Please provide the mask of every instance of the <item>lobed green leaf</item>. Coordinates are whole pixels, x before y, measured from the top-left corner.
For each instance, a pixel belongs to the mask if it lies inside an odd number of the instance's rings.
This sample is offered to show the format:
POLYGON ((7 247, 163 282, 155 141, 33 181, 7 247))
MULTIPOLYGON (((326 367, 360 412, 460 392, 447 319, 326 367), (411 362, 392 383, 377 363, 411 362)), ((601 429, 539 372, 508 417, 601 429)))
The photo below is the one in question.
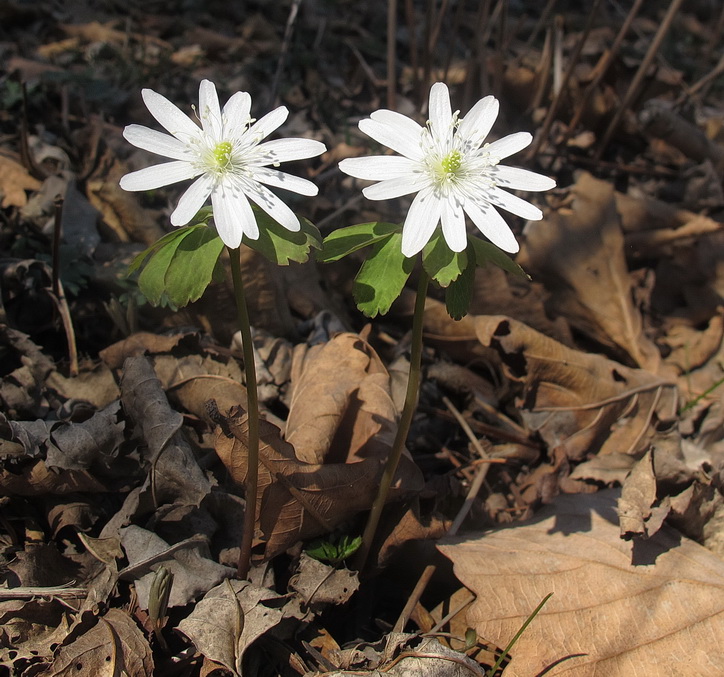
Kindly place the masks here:
POLYGON ((326 263, 336 261, 358 250, 376 243, 385 238, 390 234, 401 229, 401 225, 383 222, 370 222, 337 229, 328 235, 324 240, 322 251, 318 253, 317 260, 326 263))
POLYGON ((512 274, 525 278, 529 278, 526 272, 506 254, 496 246, 489 242, 484 241, 476 237, 469 237, 469 241, 474 246, 475 258, 477 265, 483 267, 489 262, 512 274))
POLYGON ((402 236, 400 232, 393 232, 373 245, 372 253, 362 265, 354 281, 353 290, 353 295, 358 308, 361 312, 371 318, 379 314, 386 314, 394 301, 398 298, 414 266, 415 258, 408 258, 403 255, 401 249, 401 240, 402 236))
POLYGON ((254 206, 254 211, 260 233, 258 239, 252 240, 245 236, 242 240, 243 243, 256 251, 273 263, 279 265, 287 265, 291 262, 305 263, 308 259, 311 249, 322 249, 322 238, 317 228, 308 219, 300 218, 301 229, 296 232, 289 231, 260 209, 254 206))
POLYGON ((453 281, 449 285, 446 290, 445 297, 446 308, 449 315, 455 320, 460 320, 467 314, 473 297, 475 274, 476 266, 473 245, 468 244, 468 264, 461 274, 453 281))
POLYGON ((202 223, 192 226, 183 227, 167 234, 135 258, 129 267, 129 275, 144 266, 138 278, 139 289, 152 305, 159 305, 165 297, 177 308, 199 299, 211 281, 220 279, 220 268, 217 262, 224 246, 215 230, 202 223))
POLYGON ((435 280, 441 287, 446 288, 452 282, 457 279, 468 266, 468 255, 466 250, 459 252, 453 252, 447 244, 439 227, 438 227, 430 240, 423 249, 422 254, 423 267, 431 279, 435 280))

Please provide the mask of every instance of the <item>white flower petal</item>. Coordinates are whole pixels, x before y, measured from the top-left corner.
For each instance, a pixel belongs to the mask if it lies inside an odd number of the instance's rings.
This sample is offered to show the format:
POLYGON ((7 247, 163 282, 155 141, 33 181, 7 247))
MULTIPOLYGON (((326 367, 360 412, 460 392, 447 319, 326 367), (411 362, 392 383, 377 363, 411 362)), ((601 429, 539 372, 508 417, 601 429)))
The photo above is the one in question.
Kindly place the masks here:
POLYGON ((432 236, 441 217, 442 203, 431 188, 420 192, 415 198, 412 203, 403 226, 401 250, 406 257, 414 256, 423 249, 432 236))
POLYGON ((499 188, 495 187, 488 191, 488 196, 491 203, 527 220, 538 220, 542 219, 542 213, 540 209, 530 203, 499 188))
POLYGON ((273 132, 284 123, 288 116, 289 112, 285 106, 281 106, 267 114, 250 127, 247 133, 251 138, 256 138, 258 143, 264 138, 273 132))
POLYGON ((128 142, 137 147, 163 156, 179 160, 184 160, 189 161, 193 159, 193 153, 188 149, 187 145, 175 137, 140 125, 133 124, 125 127, 123 135, 128 142))
POLYGON ((339 164, 339 169, 349 175, 359 179, 378 181, 401 177, 411 174, 420 165, 408 158, 397 156, 368 156, 357 158, 349 158, 342 160, 339 164))
POLYGON ((551 189, 556 186, 556 182, 552 179, 546 176, 520 168, 499 165, 490 169, 490 174, 498 186, 504 188, 531 191, 537 192, 551 189))
POLYGON ((312 182, 302 178, 265 167, 250 168, 253 179, 264 184, 294 192, 302 195, 313 196, 318 195, 318 187, 312 182))
POLYGON ((294 232, 300 231, 301 226, 298 218, 288 206, 273 193, 260 184, 254 182, 251 182, 243 188, 248 196, 253 201, 270 216, 288 230, 294 232))
POLYGON ((367 199, 374 200, 381 200, 397 198, 421 190, 430 183, 429 178, 423 175, 408 175, 382 181, 376 184, 364 188, 363 193, 367 199))
POLYGON ((150 89, 142 89, 142 97, 149 111, 158 122, 169 132, 184 142, 199 135, 200 128, 175 105, 163 96, 150 89))
POLYGON ((491 156, 500 160, 518 152, 528 146, 531 142, 533 137, 529 132, 518 132, 504 137, 490 144, 483 147, 481 152, 487 153, 491 156))
POLYGON ((221 136, 222 124, 221 111, 217 92, 214 83, 206 79, 201 81, 199 88, 199 112, 204 132, 212 137, 213 140, 218 142, 222 140, 221 136))
POLYGON ((170 217, 171 224, 175 226, 182 226, 188 224, 205 203, 211 193, 213 185, 213 178, 209 175, 203 175, 194 182, 185 192, 181 197, 175 209, 170 217))
POLYGON ((478 101, 470 110, 461 121, 457 131, 457 136, 463 143, 466 150, 473 151, 478 149, 489 133, 499 113, 499 102, 494 96, 490 95, 478 101))
POLYGON ((318 156, 326 151, 326 146, 322 143, 316 140, 301 138, 286 138, 266 142, 259 144, 255 150, 253 161, 254 163, 259 162, 262 164, 272 164, 299 160, 318 156))
POLYGON ((519 245, 508 224, 493 206, 486 202, 477 202, 469 199, 464 202, 464 209, 478 229, 495 245, 506 252, 515 253, 519 250, 519 245))
POLYGON ((465 217, 462 207, 454 198, 450 197, 442 202, 441 222, 443 235, 448 246, 453 252, 459 252, 465 249, 467 245, 467 236, 465 224, 465 217))
POLYGON ((423 159, 422 137, 425 130, 412 120, 394 111, 381 110, 373 113, 371 118, 362 119, 358 125, 360 130, 381 144, 388 147, 404 156, 416 160, 423 159))
POLYGON ((175 161, 156 165, 126 174, 119 182, 121 188, 128 191, 141 191, 150 190, 193 178, 201 172, 193 167, 190 163, 182 161, 175 161))
POLYGON ((251 102, 251 96, 246 92, 236 92, 227 102, 224 106, 222 112, 222 119, 225 129, 229 136, 235 139, 241 138, 246 129, 250 120, 251 102))
POLYGON ((228 182, 222 182, 215 187, 211 194, 212 206, 215 225, 221 239, 227 247, 234 249, 240 246, 243 234, 253 241, 259 238, 259 231, 255 216, 244 192, 237 186, 233 186, 228 182))
POLYGON ((451 135, 452 129, 452 114, 449 91, 446 85, 442 81, 432 85, 429 96, 429 120, 433 132, 438 139, 446 139, 451 135))

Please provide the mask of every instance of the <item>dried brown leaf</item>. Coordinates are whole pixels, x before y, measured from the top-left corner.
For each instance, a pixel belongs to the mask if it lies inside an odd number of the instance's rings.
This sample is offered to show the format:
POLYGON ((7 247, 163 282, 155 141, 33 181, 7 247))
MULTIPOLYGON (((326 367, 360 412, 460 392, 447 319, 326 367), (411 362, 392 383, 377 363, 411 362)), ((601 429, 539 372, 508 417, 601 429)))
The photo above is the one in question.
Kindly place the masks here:
POLYGON ((27 202, 26 190, 39 190, 41 186, 40 182, 29 174, 23 165, 4 155, 0 155, 0 195, 2 195, 2 208, 6 208, 11 206, 20 207, 24 206, 27 202))
POLYGON ((475 323, 481 344, 494 348, 499 354, 508 377, 522 384, 521 414, 528 425, 539 433, 552 450, 563 452, 567 458, 581 460, 588 454, 610 452, 636 454, 645 448, 652 433, 651 424, 653 420, 670 421, 676 416, 676 392, 674 384, 663 380, 644 370, 632 369, 598 355, 570 349, 516 321, 506 317, 477 317, 475 323))
POLYGON ((624 251, 624 242, 613 189, 609 183, 596 179, 584 172, 573 189, 574 199, 571 209, 559 209, 540 222, 530 222, 525 229, 525 249, 519 261, 524 268, 541 279, 552 294, 550 301, 556 313, 565 317, 575 327, 622 357, 655 373, 660 365, 660 355, 654 343, 644 335, 641 313, 634 305, 624 251))
MULTIPOLYGON (((262 419, 260 423, 259 474, 257 509, 258 520, 257 525, 266 542, 265 558, 269 559, 299 541, 330 532, 338 525, 360 512, 370 507, 376 494, 382 465, 378 459, 368 458, 354 463, 312 464, 300 462, 291 444, 281 439, 279 430, 272 424, 262 419)), ((248 450, 248 420, 244 411, 237 408, 231 411, 229 416, 217 429, 215 445, 217 453, 235 482, 243 487, 246 478, 248 450)))
POLYGON ((245 651, 254 641, 287 619, 300 617, 298 609, 293 603, 280 604, 283 600, 282 596, 270 590, 256 586, 246 581, 227 580, 209 591, 195 607, 191 614, 180 622, 178 630, 191 640, 199 652, 209 659, 224 666, 235 674, 242 675, 242 663, 245 651))
POLYGON ((723 590, 724 584, 724 562, 708 550, 665 527, 651 539, 634 544, 632 561, 631 545, 621 540, 616 512, 616 490, 596 494, 560 497, 529 523, 480 535, 451 540, 438 546, 453 562, 456 576, 478 596, 466 617, 479 635, 504 647, 547 593, 555 593, 515 645, 506 675, 513 677, 540 674, 555 663, 550 674, 583 677, 605 674, 609 677, 637 675, 683 674, 718 677, 724 664, 724 650, 719 639, 724 632, 723 590))
POLYGON ((59 649, 53 663, 45 674, 54 677, 64 677, 72 675, 79 677, 111 677, 122 673, 130 677, 148 677, 153 674, 153 659, 151 649, 144 635, 126 611, 119 609, 110 609, 105 616, 101 617, 93 628, 59 649))

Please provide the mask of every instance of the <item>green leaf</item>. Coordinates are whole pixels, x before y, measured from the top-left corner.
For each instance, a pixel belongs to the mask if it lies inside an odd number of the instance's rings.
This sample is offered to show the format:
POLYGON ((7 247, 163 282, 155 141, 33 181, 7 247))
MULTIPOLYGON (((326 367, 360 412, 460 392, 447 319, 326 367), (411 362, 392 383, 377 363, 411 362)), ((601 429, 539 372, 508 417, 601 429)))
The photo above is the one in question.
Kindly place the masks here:
POLYGON ((221 270, 217 263, 224 245, 215 230, 201 223, 193 226, 184 227, 168 234, 136 257, 129 267, 129 275, 143 266, 138 282, 139 288, 151 304, 160 305, 165 297, 176 307, 181 307, 200 298, 210 282, 219 279, 221 270))
POLYGON ((476 237, 469 237, 469 242, 473 244, 475 253, 475 257, 477 265, 483 267, 489 262, 512 274, 529 279, 530 279, 526 272, 507 255, 500 249, 491 243, 482 240, 476 237))
POLYGON ((415 258, 408 258, 403 255, 401 249, 402 233, 394 232, 375 244, 369 257, 362 265, 354 281, 353 290, 353 295, 358 308, 361 312, 371 318, 379 314, 386 314, 394 301, 398 298, 414 266, 415 258))
POLYGON ((310 542, 305 549, 308 555, 322 562, 328 562, 333 565, 337 565, 355 553, 361 545, 362 541, 362 536, 353 537, 349 535, 343 535, 340 537, 331 536, 330 540, 322 539, 316 539, 310 542))
POLYGON ((324 240, 322 251, 318 253, 317 260, 326 263, 336 261, 355 251, 376 243, 391 233, 401 229, 400 225, 383 222, 370 222, 337 229, 328 235, 324 240))
POLYGON ((245 236, 242 238, 243 243, 258 252, 270 261, 278 265, 288 265, 292 261, 300 263, 307 261, 311 248, 320 249, 322 245, 321 235, 316 227, 311 222, 304 218, 300 218, 301 230, 296 232, 289 231, 260 209, 254 206, 254 212, 260 232, 258 240, 251 240, 245 236))
POLYGON ((452 282, 458 278, 466 268, 468 264, 468 256, 466 251, 458 252, 453 252, 447 244, 443 236, 439 227, 425 246, 422 253, 423 266, 428 275, 442 287, 446 288, 452 282))
POLYGON ((338 545, 338 551, 340 560, 344 560, 350 557, 358 550, 362 543, 362 536, 353 537, 345 534, 341 538, 338 545))
POLYGON ((474 256, 473 245, 468 245, 469 255, 469 263, 465 269, 456 280, 450 283, 446 290, 445 297, 446 308, 449 315, 455 320, 460 320, 467 314, 473 296, 475 273, 476 266, 474 256))
POLYGON ((200 298, 209 284, 213 280, 218 281, 220 271, 217 263, 224 247, 223 243, 214 230, 207 227, 196 228, 185 238, 180 242, 175 255, 167 271, 164 282, 167 296, 174 305, 181 307, 200 298))
POLYGON ((152 255, 158 250, 163 247, 172 240, 178 237, 185 237, 184 229, 178 228, 168 233, 154 243, 149 247, 137 255, 129 265, 127 272, 127 276, 130 276, 139 269, 147 258, 152 255))

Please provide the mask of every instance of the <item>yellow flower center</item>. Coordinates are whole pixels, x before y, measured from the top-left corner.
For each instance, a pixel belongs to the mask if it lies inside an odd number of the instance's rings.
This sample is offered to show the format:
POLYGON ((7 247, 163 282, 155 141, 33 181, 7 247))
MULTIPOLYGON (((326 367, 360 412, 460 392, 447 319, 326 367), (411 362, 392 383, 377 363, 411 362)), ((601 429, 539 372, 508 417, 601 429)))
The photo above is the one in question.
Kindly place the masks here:
POLYGON ((222 170, 226 168, 231 163, 232 149, 232 144, 226 140, 216 145, 212 152, 213 155, 213 159, 217 169, 222 170))
POLYGON ((458 172, 462 163, 462 155, 458 150, 454 150, 442 159, 441 165, 442 171, 446 176, 450 177, 458 172))

